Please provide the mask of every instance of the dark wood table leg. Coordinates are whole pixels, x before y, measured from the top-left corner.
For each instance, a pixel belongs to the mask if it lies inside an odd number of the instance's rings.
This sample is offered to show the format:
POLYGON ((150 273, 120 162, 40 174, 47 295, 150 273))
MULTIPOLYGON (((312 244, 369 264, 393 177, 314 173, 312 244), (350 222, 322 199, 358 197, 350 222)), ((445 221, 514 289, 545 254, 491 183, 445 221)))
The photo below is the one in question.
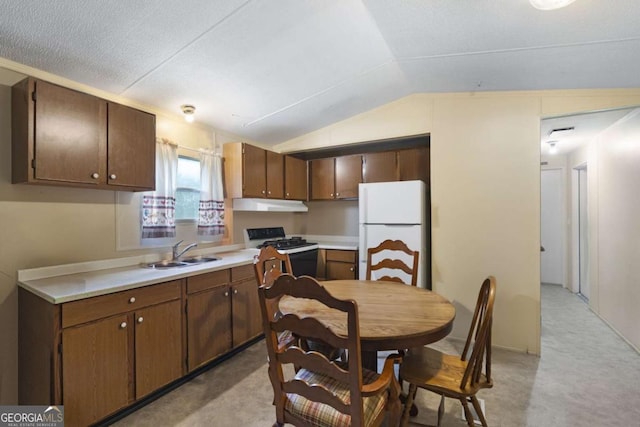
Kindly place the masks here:
POLYGON ((377 351, 361 351, 362 365, 363 367, 372 371, 377 372, 377 351))

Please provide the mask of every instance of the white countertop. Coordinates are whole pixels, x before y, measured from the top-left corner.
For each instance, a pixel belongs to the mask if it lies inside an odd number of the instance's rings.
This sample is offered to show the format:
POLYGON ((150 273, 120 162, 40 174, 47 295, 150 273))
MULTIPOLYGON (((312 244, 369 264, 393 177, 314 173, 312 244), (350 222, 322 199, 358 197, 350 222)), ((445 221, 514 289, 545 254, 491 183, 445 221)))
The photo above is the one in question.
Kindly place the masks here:
MULTIPOLYGON (((39 268, 18 271, 18 285, 52 303, 57 304, 120 291, 184 278, 190 276, 234 267, 252 263, 254 255, 258 254, 258 249, 238 249, 234 251, 212 253, 221 260, 196 265, 164 269, 141 268, 140 264, 155 260, 143 260, 143 257, 136 257, 39 268)), ((306 239, 311 242, 317 242, 321 249, 358 250, 358 238, 349 236, 306 235, 306 239)))
POLYGON ((154 269, 142 267, 138 264, 119 267, 39 278, 29 279, 29 270, 19 272, 19 278, 18 285, 52 303, 57 304, 76 300, 164 282, 183 278, 194 275, 235 267, 252 263, 254 255, 259 251, 255 249, 244 249, 238 251, 218 253, 214 254, 221 260, 188 266, 166 269, 154 269))
POLYGON ((318 243, 320 249, 352 250, 358 250, 358 236, 341 236, 319 235, 307 235, 303 237, 308 241, 318 243))

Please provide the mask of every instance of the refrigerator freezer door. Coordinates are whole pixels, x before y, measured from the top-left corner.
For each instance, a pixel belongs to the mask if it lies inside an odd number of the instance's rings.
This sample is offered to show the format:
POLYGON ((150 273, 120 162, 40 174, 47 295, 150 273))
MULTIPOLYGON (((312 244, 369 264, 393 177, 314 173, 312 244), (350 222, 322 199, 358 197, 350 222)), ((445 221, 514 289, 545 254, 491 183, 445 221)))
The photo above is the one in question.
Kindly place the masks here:
MULTIPOLYGON (((360 224, 359 248, 360 252, 359 257, 360 262, 359 275, 361 280, 365 280, 366 276, 367 262, 367 249, 378 246, 383 241, 387 239, 396 240, 401 240, 406 243, 410 249, 419 251, 419 269, 417 286, 425 288, 426 260, 430 254, 426 254, 425 233, 424 225, 370 225, 360 224)), ((409 256, 402 252, 392 251, 379 254, 380 259, 385 258, 400 259, 408 265, 412 266, 409 256)), ((409 276, 401 277, 405 283, 410 283, 409 276)), ((378 270, 378 277, 385 275, 385 270, 378 270)), ((375 258, 371 261, 375 264, 379 259, 375 258)), ((374 274, 372 280, 376 279, 374 274)))
POLYGON ((423 181, 400 181, 379 183, 359 184, 359 224, 424 224, 425 212, 425 187, 423 181))

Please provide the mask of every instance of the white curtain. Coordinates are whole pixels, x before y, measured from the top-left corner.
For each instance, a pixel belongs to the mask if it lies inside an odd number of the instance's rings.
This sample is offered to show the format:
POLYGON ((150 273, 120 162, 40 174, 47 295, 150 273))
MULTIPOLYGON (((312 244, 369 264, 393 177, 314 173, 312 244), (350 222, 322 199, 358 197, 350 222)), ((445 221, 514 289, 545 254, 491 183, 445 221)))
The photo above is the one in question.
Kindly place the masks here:
POLYGON ((176 182, 178 161, 177 146, 166 139, 158 139, 156 142, 156 191, 143 194, 142 209, 142 239, 155 238, 175 237, 176 230, 175 223, 175 202, 176 182))
POLYGON ((222 170, 222 159, 220 155, 215 154, 208 152, 201 152, 201 194, 199 206, 198 231, 198 235, 207 236, 215 236, 220 240, 224 234, 224 200, 222 170))

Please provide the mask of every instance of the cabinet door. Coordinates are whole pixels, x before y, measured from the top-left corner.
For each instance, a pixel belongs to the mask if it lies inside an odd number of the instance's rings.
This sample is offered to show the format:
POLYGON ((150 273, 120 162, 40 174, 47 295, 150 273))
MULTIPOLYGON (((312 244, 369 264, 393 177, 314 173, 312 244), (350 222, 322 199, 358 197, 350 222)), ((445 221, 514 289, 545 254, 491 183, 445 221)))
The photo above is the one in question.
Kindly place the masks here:
POLYGON ((106 182, 106 102, 93 96, 37 80, 35 88, 34 146, 34 175, 37 180, 45 180, 87 184, 100 184, 106 182))
POLYGON ((128 405, 129 389, 129 332, 133 338, 133 325, 130 325, 126 315, 120 315, 75 327, 64 329, 62 333, 63 403, 65 407, 65 422, 71 426, 91 424, 128 405))
POLYGON ((284 199, 284 155, 270 151, 266 151, 266 171, 267 181, 266 185, 267 191, 267 197, 269 198, 284 199))
POLYGON ((335 280, 352 279, 356 279, 357 272, 356 271, 356 264, 352 263, 348 263, 332 261, 327 261, 326 266, 326 280, 335 280))
POLYGON ((397 155, 395 151, 390 152, 369 153, 363 155, 363 182, 368 183, 398 181, 397 162, 397 155))
POLYGON ((422 147, 411 149, 398 151, 399 180, 403 181, 410 180, 422 180, 428 187, 430 183, 430 151, 429 147, 422 147))
POLYGON ((155 190, 155 116, 123 105, 108 103, 108 157, 107 184, 112 185, 123 186, 143 190, 155 190))
POLYGON ((334 191, 335 163, 334 158, 328 158, 324 159, 319 159, 310 161, 310 171, 311 191, 310 200, 330 200, 334 198, 334 191))
POLYGON ((190 371, 224 353, 228 352, 232 347, 231 324, 231 300, 228 285, 223 285, 198 293, 189 295, 187 305, 188 363, 190 371))
POLYGON ((307 165, 306 161, 289 156, 285 156, 285 198, 293 200, 307 200, 308 177, 307 172, 307 165))
POLYGON ((259 297, 255 278, 251 278, 232 284, 232 314, 233 336, 233 346, 236 347, 259 335, 263 332, 262 325, 261 311, 259 303, 259 297))
POLYGON ((358 197, 358 186, 362 181, 362 155, 354 155, 352 156, 343 156, 335 158, 335 198, 339 199, 356 198, 358 197))
POLYGON ((135 397, 138 399, 182 376, 182 341, 181 300, 175 300, 135 311, 135 397))
POLYGON ((266 151, 258 147, 247 144, 243 144, 243 197, 266 197, 266 151))

